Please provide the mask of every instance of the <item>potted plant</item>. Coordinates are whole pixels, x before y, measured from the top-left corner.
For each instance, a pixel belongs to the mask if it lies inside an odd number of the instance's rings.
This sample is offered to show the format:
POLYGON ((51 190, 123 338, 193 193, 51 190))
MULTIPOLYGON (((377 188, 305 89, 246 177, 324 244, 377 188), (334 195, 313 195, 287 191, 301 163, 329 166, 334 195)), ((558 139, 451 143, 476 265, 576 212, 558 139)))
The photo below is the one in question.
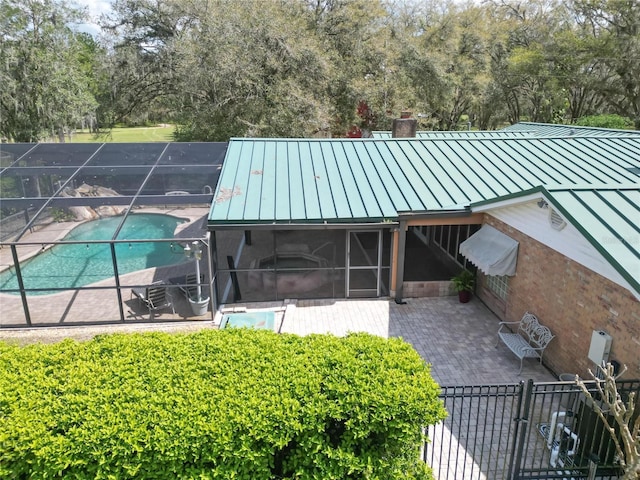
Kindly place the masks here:
POLYGON ((451 279, 454 288, 458 293, 460 303, 466 303, 470 301, 472 292, 474 287, 475 280, 474 276, 470 271, 466 270, 462 270, 459 274, 455 276, 451 279))

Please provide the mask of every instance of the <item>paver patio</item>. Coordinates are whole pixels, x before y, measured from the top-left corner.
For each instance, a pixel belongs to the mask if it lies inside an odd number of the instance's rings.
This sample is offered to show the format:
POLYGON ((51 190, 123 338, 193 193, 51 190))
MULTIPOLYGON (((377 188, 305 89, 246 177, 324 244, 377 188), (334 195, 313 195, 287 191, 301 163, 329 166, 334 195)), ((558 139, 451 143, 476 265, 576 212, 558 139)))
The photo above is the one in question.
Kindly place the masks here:
MULTIPOLYGON (((522 374, 518 376, 519 360, 502 344, 497 345, 498 317, 476 298, 465 304, 460 303, 456 296, 443 297, 417 298, 407 299, 405 304, 400 305, 389 299, 343 300, 300 300, 283 303, 280 329, 281 333, 293 333, 303 335, 314 333, 329 333, 340 336, 345 335, 349 332, 365 332, 384 337, 400 337, 411 344, 425 361, 432 364, 432 375, 440 385, 463 385, 512 383, 531 378, 537 381, 553 381, 557 378, 538 362, 531 359, 525 360, 522 374)), ((224 307, 243 307, 252 308, 250 304, 225 305, 224 307)), ((266 304, 262 308, 274 307, 266 304)))
MULTIPOLYGON (((340 336, 353 332, 365 332, 384 337, 401 337, 412 345, 423 358, 432 365, 432 376, 442 385, 458 385, 511 383, 530 378, 539 381, 554 381, 554 375, 533 359, 525 359, 522 375, 518 376, 519 361, 505 346, 497 345, 498 318, 477 298, 466 304, 459 303, 456 297, 409 298, 402 306, 389 299, 343 300, 304 300, 250 304, 222 305, 223 309, 243 308, 252 309, 272 309, 278 311, 277 322, 280 332, 304 335, 314 333, 329 333, 340 336)), ((12 339, 20 341, 54 341, 67 337, 86 339, 96 334, 109 332, 161 330, 170 331, 192 331, 204 328, 215 328, 211 321, 206 319, 192 322, 166 322, 44 328, 0 329, 0 339, 12 339)), ((85 315, 89 317, 96 305, 86 306, 85 315)))

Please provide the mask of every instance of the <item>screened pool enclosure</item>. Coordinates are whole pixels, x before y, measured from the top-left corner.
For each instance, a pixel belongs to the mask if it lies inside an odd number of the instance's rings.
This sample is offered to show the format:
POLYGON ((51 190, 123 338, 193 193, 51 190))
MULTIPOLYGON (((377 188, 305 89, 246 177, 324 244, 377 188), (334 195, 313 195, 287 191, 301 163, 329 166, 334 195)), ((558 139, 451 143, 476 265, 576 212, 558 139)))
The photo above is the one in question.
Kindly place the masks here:
POLYGON ((317 298, 354 298, 388 296, 390 292, 391 229, 378 226, 319 226, 307 225, 274 227, 274 226, 247 225, 245 229, 216 227, 211 238, 215 254, 216 292, 219 303, 228 303, 317 298))
POLYGON ((176 320, 212 316, 211 277, 206 219, 227 147, 227 143, 178 143, 96 144, 0 144, 0 284, 1 326, 65 325, 154 320, 176 320))
MULTIPOLYGON (((281 213, 283 198, 288 212, 315 205, 310 199, 317 192, 322 211, 357 207, 369 187, 353 184, 341 194, 343 175, 322 173, 320 166, 331 157, 313 158, 313 168, 295 169, 295 159, 278 154, 252 158, 264 150, 243 147, 258 140, 235 140, 225 143, 60 144, 0 144, 0 327, 100 324, 213 318, 216 309, 225 304, 323 298, 360 298, 450 295, 450 278, 467 263, 458 253, 458 245, 478 230, 483 219, 466 211, 409 211, 398 215, 396 206, 386 214, 341 214, 339 219, 310 218, 303 221, 281 213)), ((393 183, 381 183, 365 205, 375 209, 393 183)), ((371 177, 383 163, 375 163, 366 171, 371 177)), ((356 161, 346 156, 339 164, 345 166, 356 161)), ((297 143, 301 140, 270 141, 266 143, 297 143)), ((402 199, 404 194, 395 193, 388 198, 402 199)), ((341 142, 342 148, 353 148, 351 143, 341 142)))

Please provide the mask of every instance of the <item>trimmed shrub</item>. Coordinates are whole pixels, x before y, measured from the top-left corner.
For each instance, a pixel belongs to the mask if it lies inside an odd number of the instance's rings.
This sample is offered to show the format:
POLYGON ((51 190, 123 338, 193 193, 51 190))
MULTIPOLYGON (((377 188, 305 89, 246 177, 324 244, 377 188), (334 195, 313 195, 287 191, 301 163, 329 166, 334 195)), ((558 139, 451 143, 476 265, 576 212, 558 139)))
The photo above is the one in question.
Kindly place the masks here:
POLYGON ((634 129, 633 121, 629 118, 613 114, 599 114, 601 115, 596 115, 580 117, 576 122, 576 125, 581 126, 615 129, 634 129))
POLYGON ((422 427, 440 421, 445 415, 438 387, 429 374, 429 368, 410 345, 398 339, 384 339, 366 334, 353 334, 343 338, 324 335, 301 337, 239 328, 186 335, 152 334, 104 335, 84 344, 69 340, 56 344, 21 347, 0 343, 0 479, 127 479, 350 479, 432 478, 418 457, 422 427))

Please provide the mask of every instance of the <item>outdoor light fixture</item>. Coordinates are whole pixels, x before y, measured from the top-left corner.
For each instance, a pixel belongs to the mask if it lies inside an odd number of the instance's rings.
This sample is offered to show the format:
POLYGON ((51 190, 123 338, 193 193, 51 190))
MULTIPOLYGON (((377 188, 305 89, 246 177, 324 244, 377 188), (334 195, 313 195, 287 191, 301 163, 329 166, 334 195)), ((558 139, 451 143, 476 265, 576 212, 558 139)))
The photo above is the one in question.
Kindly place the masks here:
POLYGON ((537 203, 538 207, 542 209, 544 209, 548 208, 548 204, 544 199, 540 199, 537 203))
POLYGON ((195 258, 198 262, 202 257, 202 248, 200 242, 194 240, 191 245, 186 244, 183 249, 185 255, 189 258, 195 258))

